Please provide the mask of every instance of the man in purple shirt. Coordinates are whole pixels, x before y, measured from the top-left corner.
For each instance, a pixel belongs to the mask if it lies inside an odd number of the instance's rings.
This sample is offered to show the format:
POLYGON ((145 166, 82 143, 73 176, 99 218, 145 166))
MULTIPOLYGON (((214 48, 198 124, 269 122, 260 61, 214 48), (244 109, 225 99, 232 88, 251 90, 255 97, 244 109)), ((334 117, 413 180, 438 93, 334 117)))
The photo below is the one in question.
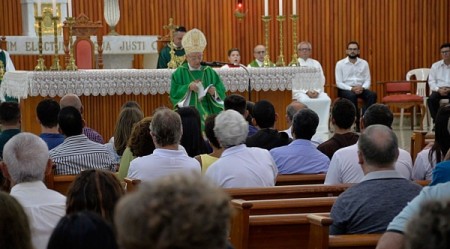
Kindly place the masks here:
MULTIPOLYGON (((83 116, 83 112, 84 108, 78 96, 74 94, 66 94, 66 95, 62 97, 60 101, 60 105, 61 109, 65 107, 70 106, 75 107, 83 116)), ((85 124, 83 128, 83 134, 87 136, 90 140, 101 144, 105 144, 103 138, 98 132, 91 128, 90 128, 85 124)))
POLYGON ((315 112, 309 109, 303 109, 295 113, 292 126, 292 132, 294 139, 289 145, 284 146, 272 149, 270 152, 278 168, 279 174, 311 174, 327 172, 330 161, 328 157, 317 149, 310 141, 312 137, 315 133, 319 122, 319 117, 315 112))

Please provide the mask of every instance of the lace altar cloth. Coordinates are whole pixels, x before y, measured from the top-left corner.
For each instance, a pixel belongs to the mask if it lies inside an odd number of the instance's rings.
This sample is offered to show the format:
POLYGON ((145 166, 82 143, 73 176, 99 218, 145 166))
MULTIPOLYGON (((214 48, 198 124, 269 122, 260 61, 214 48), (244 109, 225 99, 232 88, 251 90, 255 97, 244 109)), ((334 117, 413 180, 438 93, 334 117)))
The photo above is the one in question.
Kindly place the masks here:
MULTIPOLYGON (((159 94, 169 93, 170 87, 171 76, 173 69, 118 69, 110 70, 104 69, 99 70, 59 71, 46 71, 42 72, 34 71, 21 71, 7 72, 4 77, 0 87, 0 96, 6 95, 18 98, 26 98, 29 96, 39 96, 48 97, 63 96, 68 93, 73 93, 79 95, 89 95, 98 96, 130 94, 154 95, 159 94)), ((278 91, 291 90, 294 82, 295 86, 299 80, 307 82, 314 82, 315 78, 320 77, 316 70, 300 67, 276 67, 272 68, 239 68, 215 69, 222 79, 227 90, 233 92, 243 92, 248 90, 249 78, 252 91, 278 91)))

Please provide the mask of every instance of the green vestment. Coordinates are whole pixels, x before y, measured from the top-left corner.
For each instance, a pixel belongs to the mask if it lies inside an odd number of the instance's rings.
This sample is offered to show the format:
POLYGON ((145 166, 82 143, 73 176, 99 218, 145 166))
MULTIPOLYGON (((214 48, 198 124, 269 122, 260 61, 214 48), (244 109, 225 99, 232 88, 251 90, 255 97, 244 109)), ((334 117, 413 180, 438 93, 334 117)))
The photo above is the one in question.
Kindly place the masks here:
MULTIPOLYGON (((168 65, 166 65, 170 62, 171 58, 170 51, 171 49, 169 45, 165 45, 159 54, 157 66, 157 69, 161 69, 168 68, 168 65)), ((182 49, 174 49, 175 55, 180 57, 185 55, 185 51, 183 47, 182 49)))
POLYGON ((200 70, 190 71, 188 63, 186 63, 179 67, 178 67, 172 75, 170 93, 170 99, 175 109, 180 106, 194 106, 199 111, 203 127, 204 121, 208 115, 220 113, 224 109, 223 102, 225 98, 225 88, 221 79, 214 69, 208 66, 201 66, 200 70), (198 93, 189 90, 189 84, 194 81, 201 81, 202 84, 205 90, 211 85, 216 88, 216 99, 208 93, 200 100, 198 98, 198 93))
MULTIPOLYGON (((0 61, 2 61, 5 72, 6 70, 6 62, 7 64, 5 52, 2 49, 0 52, 0 61)), ((7 102, 11 101, 14 102, 18 102, 18 99, 13 97, 11 97, 7 95, 5 95, 5 101, 7 102)), ((2 80, 1 76, 0 79, 0 85, 2 81, 2 80)))
MULTIPOLYGON (((249 64, 250 66, 251 67, 260 67, 256 60, 254 60, 249 64)), ((274 67, 277 66, 273 63, 270 63, 270 66, 268 67, 274 67)))

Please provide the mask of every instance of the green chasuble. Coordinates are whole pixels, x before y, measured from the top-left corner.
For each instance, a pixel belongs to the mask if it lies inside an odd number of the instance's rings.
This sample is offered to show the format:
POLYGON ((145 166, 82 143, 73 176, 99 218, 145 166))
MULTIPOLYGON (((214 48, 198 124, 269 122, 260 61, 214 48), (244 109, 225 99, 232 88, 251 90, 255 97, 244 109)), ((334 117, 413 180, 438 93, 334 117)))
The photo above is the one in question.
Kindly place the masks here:
MULTIPOLYGON (((170 61, 171 60, 170 51, 171 50, 169 45, 165 45, 161 51, 160 51, 157 64, 157 69, 161 69, 168 68, 168 65, 167 65, 170 61)), ((185 55, 185 51, 183 47, 182 49, 174 49, 175 55, 180 57, 185 55)))
MULTIPOLYGON (((256 60, 254 60, 249 64, 250 66, 251 67, 260 67, 256 60)), ((275 67, 276 66, 273 62, 272 64, 271 62, 270 67, 275 67)))
MULTIPOLYGON (((0 61, 2 61, 4 69, 5 71, 6 69, 6 56, 4 51, 2 49, 0 52, 0 61)), ((13 97, 7 96, 6 94, 5 99, 6 102, 12 101, 13 102, 18 102, 18 99, 13 97)), ((2 81, 2 80, 1 76, 0 79, 0 85, 2 81)))
POLYGON ((219 113, 224 109, 223 102, 226 96, 225 93, 225 88, 221 79, 214 69, 208 66, 201 66, 200 70, 189 71, 188 63, 184 63, 182 66, 178 67, 172 75, 170 91, 170 99, 175 109, 177 108, 179 104, 183 106, 194 106, 200 113, 202 124, 202 129, 204 126, 204 121, 209 114, 215 114, 219 113), (212 84, 216 89, 216 99, 208 93, 200 100, 198 98, 198 93, 189 90, 189 84, 194 81, 201 81, 202 84, 205 90, 212 84), (189 101, 189 103, 181 104, 185 101, 189 101))

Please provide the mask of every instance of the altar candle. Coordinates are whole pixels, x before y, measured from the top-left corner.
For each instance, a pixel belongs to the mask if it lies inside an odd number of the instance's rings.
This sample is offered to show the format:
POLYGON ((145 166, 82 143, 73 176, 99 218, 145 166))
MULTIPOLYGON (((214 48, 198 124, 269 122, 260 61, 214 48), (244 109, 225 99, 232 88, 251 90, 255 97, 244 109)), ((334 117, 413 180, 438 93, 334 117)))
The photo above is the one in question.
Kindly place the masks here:
POLYGON ((56 0, 52 0, 53 15, 55 18, 57 14, 56 4, 56 0))
POLYGON ((264 16, 268 16, 268 0, 264 0, 264 16))
POLYGON ((282 16, 283 14, 283 8, 282 10, 283 6, 283 0, 279 0, 279 16, 282 16))
POLYGON ((38 0, 37 3, 37 16, 42 16, 41 4, 41 0, 38 0))
POLYGON ((297 13, 297 0, 293 0, 293 15, 296 15, 297 13))
POLYGON ((72 17, 72 0, 68 0, 68 4, 67 2, 68 6, 68 17, 72 17))

